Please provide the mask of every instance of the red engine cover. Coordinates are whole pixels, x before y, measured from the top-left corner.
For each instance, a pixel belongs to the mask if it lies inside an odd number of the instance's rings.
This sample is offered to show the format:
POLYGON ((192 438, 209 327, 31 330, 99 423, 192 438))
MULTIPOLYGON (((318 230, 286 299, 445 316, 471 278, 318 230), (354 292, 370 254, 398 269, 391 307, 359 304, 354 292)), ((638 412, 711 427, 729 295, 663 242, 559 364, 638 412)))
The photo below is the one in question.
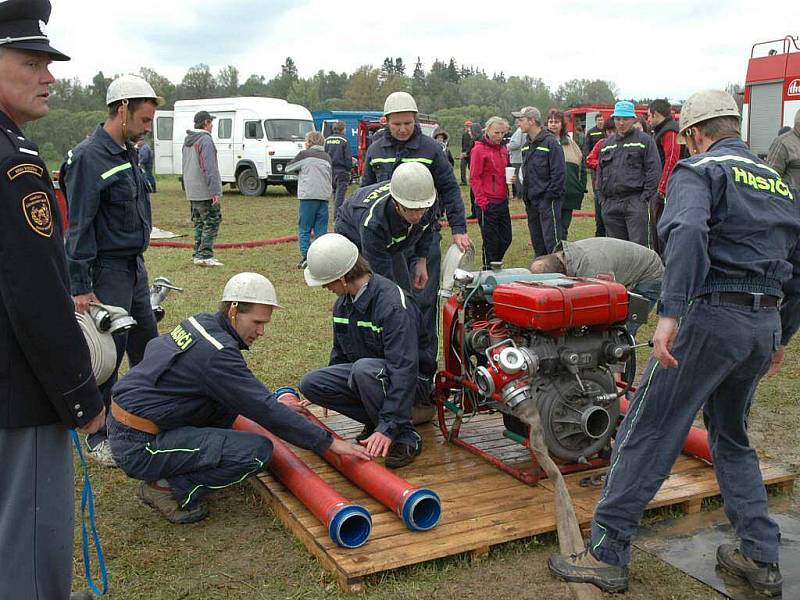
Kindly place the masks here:
POLYGON ((498 285, 493 292, 494 315, 521 328, 548 331, 567 329, 575 327, 616 323, 626 319, 628 311, 628 298, 626 288, 620 283, 596 279, 563 277, 553 281, 531 282, 516 282, 498 285))

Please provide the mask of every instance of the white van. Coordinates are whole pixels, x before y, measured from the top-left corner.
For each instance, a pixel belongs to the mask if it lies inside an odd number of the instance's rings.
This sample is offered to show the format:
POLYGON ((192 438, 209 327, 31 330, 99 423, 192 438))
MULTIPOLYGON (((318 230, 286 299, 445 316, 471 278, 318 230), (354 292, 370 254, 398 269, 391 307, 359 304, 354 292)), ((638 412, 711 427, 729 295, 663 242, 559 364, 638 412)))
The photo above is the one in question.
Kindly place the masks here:
POLYGON ((304 135, 315 129, 311 113, 304 106, 289 104, 286 100, 260 97, 233 97, 176 101, 173 111, 156 110, 154 130, 155 173, 182 175, 182 148, 187 130, 194 128, 193 118, 198 111, 205 110, 215 117, 212 137, 216 147, 222 182, 238 188, 242 194, 249 196, 261 195, 268 185, 284 185, 291 194, 296 192, 297 178, 295 174, 284 175, 284 167, 304 146, 304 135))

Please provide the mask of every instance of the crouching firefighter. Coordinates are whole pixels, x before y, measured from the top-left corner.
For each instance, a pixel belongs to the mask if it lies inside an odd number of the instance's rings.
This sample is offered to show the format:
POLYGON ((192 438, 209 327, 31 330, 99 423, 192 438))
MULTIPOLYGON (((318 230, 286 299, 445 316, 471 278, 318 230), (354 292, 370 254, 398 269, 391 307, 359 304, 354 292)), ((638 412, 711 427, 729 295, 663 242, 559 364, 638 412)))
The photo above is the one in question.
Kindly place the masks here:
POLYGON ((436 368, 435 354, 431 352, 427 333, 421 326, 420 312, 411 296, 395 283, 372 271, 353 243, 340 234, 328 234, 317 239, 309 249, 304 275, 309 286, 322 286, 339 296, 333 308, 333 344, 329 366, 307 373, 300 382, 300 390, 309 402, 330 408, 364 424, 364 429, 356 438, 374 457, 383 456, 387 467, 398 468, 411 463, 421 451, 422 441, 411 422, 412 402, 428 403, 431 391, 431 380, 436 368))
POLYGON ((275 307, 280 309, 273 284, 257 273, 240 273, 231 278, 225 286, 219 310, 216 314, 198 314, 183 321, 169 333, 162 335, 148 344, 143 360, 113 387, 108 428, 111 448, 115 461, 129 477, 142 480, 138 497, 173 523, 191 523, 205 518, 209 511, 198 501, 209 492, 235 484, 266 467, 272 452, 272 442, 256 434, 230 430, 237 415, 243 415, 295 445, 321 453, 329 448, 335 453, 369 459, 366 449, 336 439, 277 401, 275 397, 250 371, 242 355, 263 333, 275 307))

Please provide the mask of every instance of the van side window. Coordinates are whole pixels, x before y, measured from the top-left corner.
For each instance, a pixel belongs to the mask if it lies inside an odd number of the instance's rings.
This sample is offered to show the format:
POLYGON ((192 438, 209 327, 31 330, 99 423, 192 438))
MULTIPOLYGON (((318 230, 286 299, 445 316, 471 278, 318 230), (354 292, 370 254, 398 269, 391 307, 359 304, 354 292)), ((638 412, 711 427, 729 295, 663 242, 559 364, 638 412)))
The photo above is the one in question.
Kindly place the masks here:
POLYGON ((157 139, 160 140, 172 140, 173 134, 173 117, 158 117, 156 125, 157 139))
POLYGON ((220 139, 228 139, 232 137, 232 119, 228 118, 223 118, 218 120, 216 130, 217 128, 217 137, 220 139))
POLYGON ((262 125, 260 121, 246 121, 244 125, 245 129, 245 138, 250 139, 262 139, 264 136, 263 129, 262 125))

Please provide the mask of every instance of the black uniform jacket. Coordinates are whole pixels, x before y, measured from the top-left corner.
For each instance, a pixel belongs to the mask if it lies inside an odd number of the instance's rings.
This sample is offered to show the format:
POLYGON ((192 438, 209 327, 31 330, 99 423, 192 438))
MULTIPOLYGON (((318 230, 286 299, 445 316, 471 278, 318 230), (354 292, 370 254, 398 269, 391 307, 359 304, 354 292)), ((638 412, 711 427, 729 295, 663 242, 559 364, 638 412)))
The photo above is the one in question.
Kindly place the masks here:
POLYGON ((60 212, 56 203, 52 183, 35 144, 27 140, 8 116, 0 111, 0 222, 2 226, 0 237, 0 428, 11 428, 47 425, 59 422, 70 428, 86 424, 102 410, 103 405, 92 371, 89 350, 74 315, 74 306, 69 290, 60 212))

